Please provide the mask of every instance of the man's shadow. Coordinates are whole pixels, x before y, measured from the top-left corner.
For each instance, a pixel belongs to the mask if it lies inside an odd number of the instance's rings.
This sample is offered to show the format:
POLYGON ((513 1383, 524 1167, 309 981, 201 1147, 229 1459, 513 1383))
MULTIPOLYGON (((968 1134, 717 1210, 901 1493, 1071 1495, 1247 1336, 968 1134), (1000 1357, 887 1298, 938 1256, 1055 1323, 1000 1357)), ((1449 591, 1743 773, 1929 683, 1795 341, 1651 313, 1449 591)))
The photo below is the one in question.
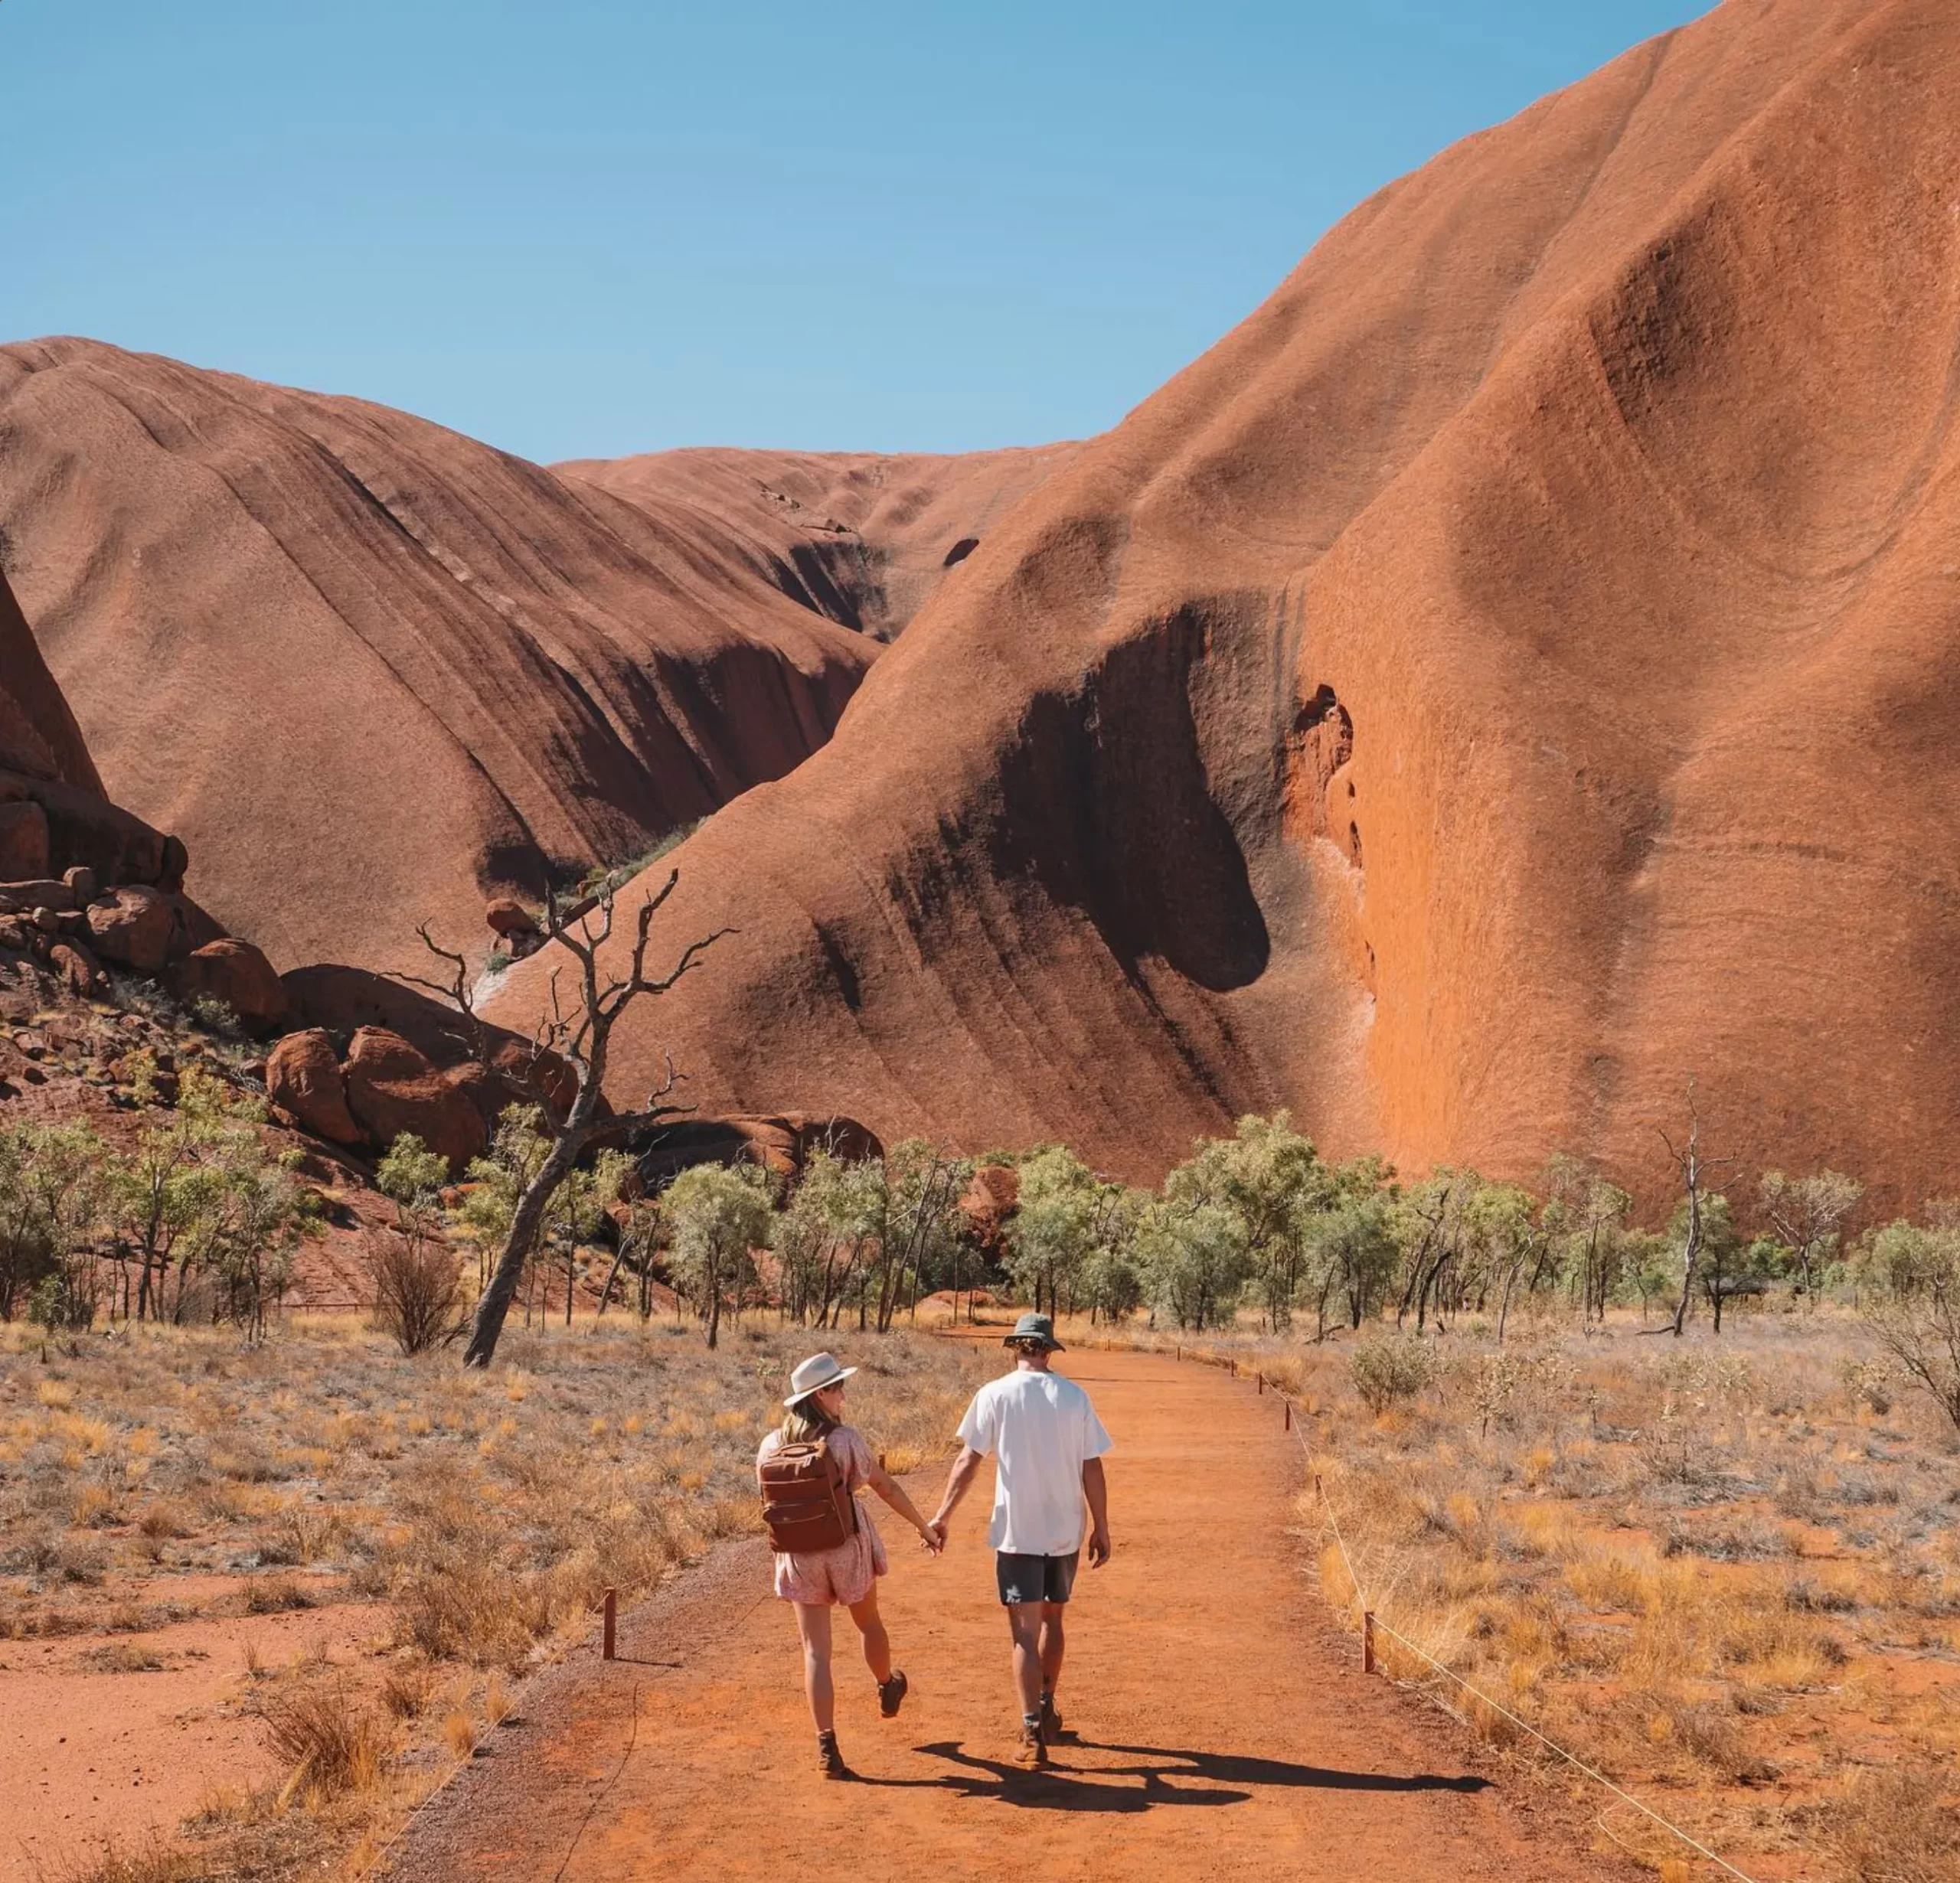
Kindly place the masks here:
POLYGON ((1393 1791, 1448 1790, 1461 1793, 1481 1790, 1490 1781, 1478 1777, 1354 1773, 1263 1758, 1194 1751, 1075 1742, 1082 1750, 1126 1755, 1138 1763, 1080 1770, 1059 1764, 1034 1770, 968 1753, 961 1742, 942 1741, 916 1749, 962 1768, 938 1779, 913 1780, 865 1778, 862 1783, 897 1787, 946 1790, 965 1797, 987 1799, 1018 1808, 1132 1815, 1161 1806, 1217 1806, 1246 1802, 1253 1795, 1246 1785, 1393 1791))

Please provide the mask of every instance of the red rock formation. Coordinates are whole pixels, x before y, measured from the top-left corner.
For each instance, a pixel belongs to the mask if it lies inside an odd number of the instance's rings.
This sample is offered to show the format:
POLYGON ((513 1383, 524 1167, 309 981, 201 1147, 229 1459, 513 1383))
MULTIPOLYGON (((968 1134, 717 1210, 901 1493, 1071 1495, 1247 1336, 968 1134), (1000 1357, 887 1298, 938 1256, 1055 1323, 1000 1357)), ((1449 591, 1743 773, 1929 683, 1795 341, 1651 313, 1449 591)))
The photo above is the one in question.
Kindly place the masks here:
POLYGON ((563 478, 595 485, 662 519, 698 509, 746 545, 756 566, 780 589, 817 612, 884 641, 893 639, 1021 498, 1081 449, 1065 444, 958 455, 790 452, 707 448, 677 450, 613 460, 577 460, 553 467, 563 478))
POLYGON ((266 1083, 269 1098, 306 1131, 330 1142, 351 1147, 362 1143, 362 1131, 348 1106, 345 1080, 331 1037, 323 1029, 309 1028, 287 1034, 276 1044, 267 1060, 266 1083))
POLYGON ((483 1118, 465 1087, 467 1078, 455 1070, 439 1069, 409 1041, 384 1029, 368 1027, 355 1033, 341 1069, 348 1108, 368 1143, 384 1151, 403 1133, 413 1133, 430 1149, 447 1159, 452 1174, 459 1175, 471 1159, 482 1154, 487 1141, 483 1118))
MULTIPOLYGON (((1694 1075, 1714 1142, 1741 1162, 1851 1170, 1895 1203, 1960 1183, 1960 698, 1954 687, 1960 465, 1952 364, 1960 354, 1960 15, 1939 0, 1735 0, 1378 193, 1326 238, 1264 308, 1107 436, 1084 447, 992 530, 875 669, 836 739, 789 778, 751 793, 676 853, 683 883, 660 926, 674 941, 734 925, 700 971, 630 1017, 613 1064, 620 1091, 640 1090, 671 1049, 707 1108, 843 1110, 888 1136, 920 1128, 970 1146, 1066 1137, 1108 1167, 1149 1176, 1239 1111, 1287 1104, 1327 1147, 1529 1173, 1555 1147, 1596 1154, 1661 1201, 1660 1121, 1678 1121, 1694 1075)), ((537 1006, 552 951, 514 970, 497 1010, 521 1024, 537 1006)))
MULTIPOLYGON (((59 782, 101 797, 103 786, 67 700, 55 683, 4 574, 0 573, 0 769, 38 780, 59 782)), ((20 870, 19 876, 46 875, 48 866, 44 859, 38 867, 20 870)), ((5 824, 0 822, 0 842, 5 842, 5 824)))
MULTIPOLYGON (((265 385, 76 339, 0 347, 0 518, 44 648, 118 798, 184 834, 200 857, 200 893, 218 918, 288 964, 331 960, 382 970, 417 966, 416 923, 432 918, 451 945, 488 952, 481 925, 486 894, 501 886, 534 902, 544 868, 621 860, 795 764, 826 739, 879 645, 812 609, 810 583, 796 576, 801 525, 768 535, 701 475, 683 477, 674 496, 652 489, 663 474, 593 467, 570 479, 386 408, 265 385)), ((886 628, 914 583, 905 549, 887 566, 859 537, 861 601, 831 612, 886 628)), ((932 472, 906 470, 906 503, 931 502, 932 472)), ((933 514, 933 539, 969 524, 959 505, 933 514)), ((854 459, 838 481, 877 475, 854 459)))

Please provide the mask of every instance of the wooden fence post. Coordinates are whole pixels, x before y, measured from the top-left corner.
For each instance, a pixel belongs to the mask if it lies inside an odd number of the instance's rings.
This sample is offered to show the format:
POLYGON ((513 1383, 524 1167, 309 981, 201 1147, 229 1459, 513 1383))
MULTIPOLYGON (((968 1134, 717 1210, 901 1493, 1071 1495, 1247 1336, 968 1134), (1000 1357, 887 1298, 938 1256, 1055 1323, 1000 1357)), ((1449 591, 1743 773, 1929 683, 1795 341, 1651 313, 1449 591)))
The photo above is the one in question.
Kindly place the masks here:
POLYGON ((1285 1429, 1289 1431, 1292 1431, 1292 1409, 1291 1399, 1288 1398, 1285 1402, 1285 1429))
POLYGON ((616 1659, 616 1632, 617 1592, 616 1588, 609 1588, 605 1592, 603 1599, 603 1658, 608 1662, 616 1659))
POLYGON ((1375 1618, 1372 1612, 1364 1611, 1363 1619, 1363 1670, 1365 1674, 1373 1674, 1376 1670, 1374 1631, 1375 1618))

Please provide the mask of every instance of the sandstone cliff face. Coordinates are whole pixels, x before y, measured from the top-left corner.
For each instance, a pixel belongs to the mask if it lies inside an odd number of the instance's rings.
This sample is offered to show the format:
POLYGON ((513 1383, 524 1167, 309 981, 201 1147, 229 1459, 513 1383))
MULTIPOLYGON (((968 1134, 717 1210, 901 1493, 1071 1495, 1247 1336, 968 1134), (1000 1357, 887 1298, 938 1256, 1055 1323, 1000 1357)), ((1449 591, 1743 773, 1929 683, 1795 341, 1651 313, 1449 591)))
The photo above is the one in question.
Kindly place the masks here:
POLYGON ((0 769, 26 778, 62 784, 100 795, 102 785, 67 702, 49 671, 3 572, 0 572, 0 769))
MULTIPOLYGON (((1737 0, 1383 190, 1330 235, 1264 308, 1108 436, 1083 447, 986 537, 872 673, 836 739, 789 778, 750 794, 681 849, 669 935, 739 928, 675 993, 636 1015, 615 1071, 626 1098, 672 1049, 708 1108, 848 1112, 887 1137, 924 1128, 969 1145, 1067 1136, 1110 1167, 1148 1176, 1239 1110, 1288 1104, 1333 1152, 1380 1145, 1409 1168, 1453 1159, 1524 1174, 1555 1147, 1596 1154, 1658 1201, 1659 1141, 1695 1076, 1713 1142, 1753 1167, 1831 1162, 1878 1184, 1882 1203, 1960 1183, 1960 447, 1954 431, 1960 326, 1960 17, 1936 0, 1737 0)), ((550 962, 516 972, 501 1011, 522 1020, 550 962)))
POLYGON ((616 498, 387 409, 260 384, 80 340, 51 340, 0 348, 0 514, 11 573, 112 793, 143 815, 181 832, 200 858, 200 886, 214 911, 286 965, 325 958, 384 968, 414 960, 417 920, 476 943, 486 889, 505 883, 536 896, 544 865, 619 859, 797 762, 827 738, 877 647, 789 598, 755 568, 752 547, 696 511, 680 531, 616 498))

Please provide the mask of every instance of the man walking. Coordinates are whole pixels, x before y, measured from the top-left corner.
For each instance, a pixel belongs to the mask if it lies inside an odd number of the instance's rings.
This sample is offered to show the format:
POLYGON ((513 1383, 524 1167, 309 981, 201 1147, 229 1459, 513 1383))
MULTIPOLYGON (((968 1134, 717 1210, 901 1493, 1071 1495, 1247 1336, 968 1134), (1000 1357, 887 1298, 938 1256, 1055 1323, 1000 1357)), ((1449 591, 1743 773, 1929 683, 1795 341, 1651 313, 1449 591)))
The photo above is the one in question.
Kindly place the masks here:
POLYGON ((1063 1617, 1081 1552, 1085 1499, 1089 1516, 1089 1553, 1091 1568, 1099 1568, 1111 1556, 1102 1457, 1112 1443, 1081 1387, 1050 1370, 1051 1356, 1063 1350, 1048 1316, 1027 1313, 1003 1343, 1017 1356, 1014 1371, 984 1385, 974 1397, 958 1429, 962 1444, 933 1525, 943 1539, 946 1522, 966 1493, 984 1456, 996 1459, 996 1493, 988 1540, 996 1553, 997 1584, 1011 1629, 1014 1669, 1023 1715, 1019 1763, 1042 1767, 1062 1726, 1054 1698, 1065 1651, 1063 1617))

